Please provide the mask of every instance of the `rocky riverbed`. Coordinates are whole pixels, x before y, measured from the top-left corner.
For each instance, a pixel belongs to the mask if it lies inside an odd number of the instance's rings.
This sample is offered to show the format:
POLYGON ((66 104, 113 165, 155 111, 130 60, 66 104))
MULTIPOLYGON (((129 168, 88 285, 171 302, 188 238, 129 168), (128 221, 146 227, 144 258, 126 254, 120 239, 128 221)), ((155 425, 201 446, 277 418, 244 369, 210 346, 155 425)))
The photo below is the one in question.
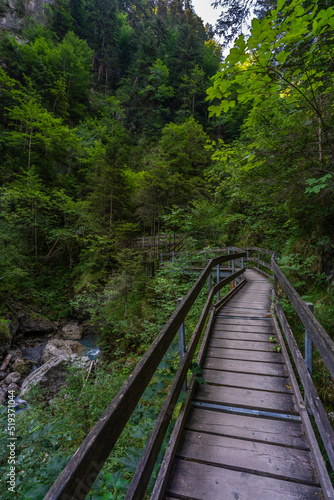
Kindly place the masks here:
MULTIPOLYGON (((88 322, 80 323, 76 321, 51 322, 44 319, 29 319, 25 317, 11 325, 12 336, 10 348, 2 352, 2 359, 0 363, 0 403, 4 403, 7 398, 8 391, 14 390, 17 395, 18 405, 24 404, 24 397, 32 385, 39 384, 40 387, 47 389, 48 397, 51 401, 63 386, 66 380, 68 365, 80 366, 89 371, 92 361, 92 348, 89 357, 87 350, 93 347, 92 339, 96 336, 96 332, 88 322)), ((95 345, 93 354, 97 354, 99 348, 95 345)))

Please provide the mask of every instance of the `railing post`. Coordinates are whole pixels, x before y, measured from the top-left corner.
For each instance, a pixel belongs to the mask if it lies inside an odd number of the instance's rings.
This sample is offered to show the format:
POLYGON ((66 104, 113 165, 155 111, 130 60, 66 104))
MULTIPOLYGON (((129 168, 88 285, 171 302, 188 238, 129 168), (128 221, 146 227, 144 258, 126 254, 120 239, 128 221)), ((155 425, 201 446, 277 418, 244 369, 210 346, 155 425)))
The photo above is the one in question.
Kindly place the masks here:
MULTIPOLYGON (((185 325, 183 321, 179 329, 179 347, 180 363, 181 363, 185 353, 186 348, 185 347, 185 325)), ((182 386, 182 391, 185 392, 187 387, 187 380, 185 379, 182 386)), ((179 307, 182 301, 182 298, 178 298, 177 301, 177 306, 179 307)))
MULTIPOLYGON (((220 281, 220 266, 218 263, 217 267, 217 271, 216 273, 217 279, 217 285, 220 281)), ((217 294, 217 301, 221 300, 220 299, 220 291, 218 291, 217 294)))
MULTIPOLYGON (((230 270, 230 264, 231 264, 229 260, 228 262, 228 270, 230 270)), ((228 255, 230 255, 230 247, 228 247, 228 255)))
MULTIPOLYGON (((235 272, 235 262, 236 261, 232 260, 232 274, 236 273, 235 272)), ((232 284, 232 288, 236 287, 235 286, 235 280, 233 280, 232 284)), ((234 252, 234 247, 232 247, 232 252, 234 252)))
POLYGON ((174 261, 174 252, 172 252, 172 264, 174 261))
MULTIPOLYGON (((312 378, 313 364, 313 343, 311 338, 306 328, 305 331, 305 362, 307 366, 309 372, 312 378)), ((313 303, 306 303, 307 306, 313 314, 314 308, 314 307, 313 303)))
POLYGON ((208 277, 208 292, 212 291, 211 290, 212 285, 211 281, 212 281, 211 271, 208 277))
MULTIPOLYGON (((277 298, 278 286, 278 282, 277 277, 275 273, 274 269, 272 269, 273 273, 273 283, 274 293, 274 297, 277 298)), ((277 253, 274 253, 272 257, 272 259, 276 264, 277 260, 277 253)))
MULTIPOLYGON (((312 379, 313 365, 313 343, 307 329, 305 329, 305 362, 307 366, 309 373, 312 379)), ((304 400, 305 406, 309 414, 312 415, 312 412, 306 395, 305 394, 304 400)), ((313 303, 306 303, 307 306, 313 314, 314 308, 314 307, 313 303)))
MULTIPOLYGON (((258 260, 260 260, 260 252, 258 252, 258 260)), ((258 268, 260 268, 260 264, 258 262, 258 268)))

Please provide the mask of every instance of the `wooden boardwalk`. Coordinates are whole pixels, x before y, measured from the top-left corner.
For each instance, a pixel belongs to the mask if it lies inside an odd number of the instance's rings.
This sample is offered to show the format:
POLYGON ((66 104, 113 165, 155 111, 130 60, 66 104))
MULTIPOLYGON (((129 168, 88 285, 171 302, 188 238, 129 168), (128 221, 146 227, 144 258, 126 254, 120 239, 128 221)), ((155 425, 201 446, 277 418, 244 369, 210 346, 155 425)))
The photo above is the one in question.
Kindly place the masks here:
POLYGON ((322 498, 322 493, 314 466, 312 465, 310 449, 305 438, 292 387, 281 353, 273 350, 274 344, 268 340, 276 334, 269 311, 271 286, 268 280, 253 270, 246 270, 247 283, 217 314, 206 351, 203 368, 203 377, 208 384, 199 387, 193 398, 192 407, 188 416, 166 490, 165 499, 244 500, 268 500, 317 499, 322 498))

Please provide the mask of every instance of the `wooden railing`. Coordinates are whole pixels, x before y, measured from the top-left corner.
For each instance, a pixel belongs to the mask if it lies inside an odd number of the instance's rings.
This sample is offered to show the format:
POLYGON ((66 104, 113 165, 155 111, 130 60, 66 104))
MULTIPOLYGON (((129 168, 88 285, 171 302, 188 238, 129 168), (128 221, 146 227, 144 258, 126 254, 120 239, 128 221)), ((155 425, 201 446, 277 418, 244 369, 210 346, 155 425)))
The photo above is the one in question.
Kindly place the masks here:
POLYGON ((278 318, 293 360, 305 393, 305 403, 310 409, 315 421, 329 460, 334 471, 334 432, 325 410, 322 404, 312 379, 312 348, 314 345, 333 379, 334 379, 334 343, 308 306, 301 298, 277 264, 277 257, 275 252, 255 247, 247 247, 243 249, 247 254, 246 262, 254 262, 272 272, 272 275, 258 268, 260 272, 273 279, 273 307, 278 318), (278 282, 305 328, 306 340, 306 344, 309 344, 309 351, 311 355, 305 354, 305 358, 303 358, 289 324, 281 306, 277 293, 278 289, 278 282), (264 258, 272 257, 269 263, 260 258, 260 254, 264 254, 264 258), (258 252, 258 258, 249 256, 253 252, 258 252))
POLYGON ((87 495, 135 408, 139 400, 147 387, 163 357, 192 306, 209 278, 209 292, 207 300, 190 341, 182 359, 174 380, 170 388, 150 438, 145 449, 126 496, 127 499, 138 499, 143 497, 182 387, 184 383, 204 326, 212 306, 219 307, 233 295, 244 284, 244 280, 236 286, 224 297, 213 305, 214 298, 224 286, 232 282, 244 274, 245 269, 240 269, 211 288, 211 274, 213 269, 217 268, 225 262, 243 258, 247 255, 243 253, 220 256, 210 260, 197 280, 168 321, 113 400, 83 442, 45 497, 46 500, 56 499, 67 500, 73 499, 78 500, 84 499, 87 495))
MULTIPOLYGON (((197 360, 201 362, 214 316, 214 311, 221 306, 243 286, 245 279, 237 285, 237 280, 244 275, 243 262, 258 266, 257 270, 273 280, 273 305, 304 389, 306 402, 312 412, 331 464, 334 470, 334 432, 313 383, 310 371, 310 362, 304 360, 278 299, 277 290, 279 283, 307 331, 308 336, 318 351, 332 377, 334 378, 334 343, 301 298, 278 266, 274 252, 256 247, 247 247, 243 249, 233 247, 228 250, 230 255, 219 256, 210 260, 197 280, 168 321, 118 393, 95 425, 47 494, 45 499, 78 500, 85 498, 98 474, 153 376, 159 364, 188 313, 208 279, 209 283, 209 292, 207 300, 164 403, 125 498, 130 500, 143 498, 174 409, 186 377, 207 318, 209 319, 197 360), (230 276, 224 279, 211 288, 211 277, 213 269, 217 268, 217 281, 219 281, 219 266, 228 262, 232 263, 230 276), (219 291, 228 283, 233 283, 233 289, 220 300, 219 291), (234 267, 237 262, 241 268, 234 273, 234 267), (214 304, 215 294, 218 298, 214 304)), ((178 426, 182 427, 196 382, 193 376, 187 390, 188 396, 178 419, 152 494, 152 499, 157 500, 162 498, 165 485, 177 447, 179 437, 178 426)), ((333 491, 328 476, 319 478, 326 498, 332 498, 333 491)), ((319 462, 323 457, 315 456, 318 471, 325 469, 319 462)), ((282 336, 282 351, 287 350, 282 336)), ((306 426, 310 424, 307 420, 303 421, 306 426)), ((274 316, 274 324, 279 326, 274 316)), ((295 392, 299 390, 297 385, 295 392)))

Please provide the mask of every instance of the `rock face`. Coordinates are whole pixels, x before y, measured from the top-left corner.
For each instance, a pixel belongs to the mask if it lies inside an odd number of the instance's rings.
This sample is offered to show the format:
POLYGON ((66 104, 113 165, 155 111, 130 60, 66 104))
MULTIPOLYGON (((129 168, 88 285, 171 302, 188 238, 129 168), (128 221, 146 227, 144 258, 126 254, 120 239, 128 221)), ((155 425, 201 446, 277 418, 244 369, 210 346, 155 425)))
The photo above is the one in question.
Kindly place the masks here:
POLYGON ((73 354, 82 352, 83 347, 80 343, 70 340, 53 339, 47 343, 43 353, 43 359, 44 363, 49 361, 52 357, 57 356, 61 356, 65 358, 65 359, 73 354))
POLYGON ((81 338, 83 332, 83 328, 79 325, 77 321, 71 321, 64 326, 63 327, 61 333, 61 335, 64 339, 69 340, 77 340, 81 338))
POLYGON ((21 379, 21 374, 17 372, 12 372, 6 377, 5 382, 7 384, 15 383, 16 385, 21 379))
POLYGON ((32 17, 41 24, 43 24, 45 17, 45 9, 44 5, 47 4, 52 5, 54 0, 9 0, 1 4, 0 11, 0 29, 12 31, 19 27, 24 17, 27 16, 32 17))

